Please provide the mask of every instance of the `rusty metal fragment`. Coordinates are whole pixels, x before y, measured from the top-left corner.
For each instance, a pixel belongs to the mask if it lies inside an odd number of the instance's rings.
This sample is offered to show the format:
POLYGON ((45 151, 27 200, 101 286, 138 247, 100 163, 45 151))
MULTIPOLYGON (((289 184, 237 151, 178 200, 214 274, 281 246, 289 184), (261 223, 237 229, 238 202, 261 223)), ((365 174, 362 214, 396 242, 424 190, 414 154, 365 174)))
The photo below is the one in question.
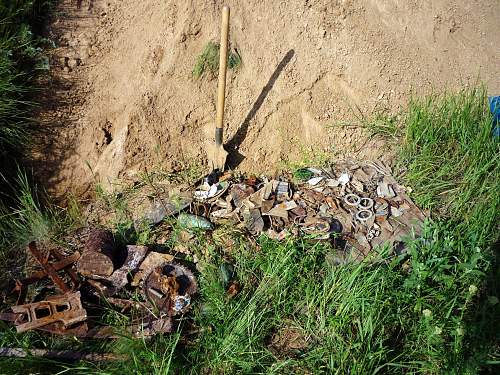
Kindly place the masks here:
POLYGON ((62 278, 58 275, 56 270, 52 264, 48 262, 48 257, 44 257, 42 253, 38 249, 35 242, 31 242, 28 246, 29 251, 31 252, 34 257, 42 267, 47 275, 48 275, 57 287, 63 292, 69 292, 70 288, 65 284, 62 278))
POLYGON ((97 288, 104 297, 108 297, 113 295, 123 288, 128 282, 127 276, 136 270, 146 255, 148 248, 145 246, 127 245, 127 256, 123 266, 118 269, 110 276, 102 279, 106 282, 101 284, 99 281, 87 280, 90 284, 97 288))
POLYGON ((113 273, 114 267, 114 260, 117 256, 114 240, 112 233, 106 230, 98 229, 93 229, 89 234, 83 253, 77 264, 77 269, 80 274, 84 276, 91 277, 100 276, 104 277, 109 276, 113 273))
MULTIPOLYGON (((12 291, 9 293, 14 294, 18 294, 18 296, 16 304, 19 305, 24 303, 26 296, 26 287, 34 283, 39 281, 48 276, 46 270, 43 270, 32 273, 29 277, 20 280, 16 280, 15 284, 16 284, 12 291)), ((56 262, 52 263, 52 266, 56 272, 67 268, 71 266, 78 260, 80 256, 80 252, 76 252, 66 257, 64 257, 60 260, 56 262)))
POLYGON ((14 314, 21 314, 21 318, 16 320, 16 328, 18 333, 24 332, 29 330, 36 329, 55 322, 61 322, 65 328, 77 323, 84 321, 87 317, 86 311, 82 306, 80 298, 80 292, 75 292, 57 296, 53 296, 44 301, 11 307, 14 314))
POLYGON ((230 194, 236 207, 239 208, 244 204, 242 203, 256 191, 251 187, 244 184, 234 184, 231 189, 230 194))
MULTIPOLYGON (((68 266, 69 267, 63 267, 64 272, 68 275, 72 282, 74 287, 73 289, 74 289, 79 285, 80 281, 80 280, 77 274, 73 268, 68 266)), ((72 255, 66 256, 63 254, 57 249, 53 249, 49 252, 59 261, 64 261, 69 259, 66 258, 72 258, 72 255)), ((80 255, 78 252, 74 252, 79 255, 78 256, 77 260, 79 259, 80 255)))
POLYGON ((103 277, 110 276, 113 272, 114 267, 112 261, 109 257, 104 254, 96 252, 92 252, 88 251, 82 255, 77 264, 78 271, 81 275, 89 277, 101 276, 103 277))
MULTIPOLYGON (((80 337, 84 337, 87 335, 88 329, 87 323, 83 321, 84 322, 77 323, 69 327, 65 327, 63 323, 58 321, 36 328, 37 330, 54 334, 61 335, 80 337)), ((15 324, 22 324, 24 314, 20 313, 10 313, 0 313, 0 320, 8 322, 15 324)))
POLYGON ((145 276, 149 275, 154 268, 163 266, 165 264, 174 261, 174 256, 167 254, 151 251, 146 257, 141 264, 136 274, 135 274, 131 283, 132 286, 138 286, 144 278, 145 276))
POLYGON ((192 297, 197 291, 197 282, 192 272, 184 266, 172 263, 169 263, 161 267, 156 267, 147 277, 143 286, 143 290, 148 299, 160 310, 166 312, 171 316, 186 312, 190 306, 192 297))
POLYGON ((136 338, 143 338, 153 336, 157 334, 167 333, 171 333, 173 330, 172 318, 168 317, 167 318, 145 321, 140 324, 128 327, 128 331, 136 338))
POLYGON ((256 235, 260 234, 264 228, 264 222, 260 213, 260 210, 256 209, 247 209, 242 212, 243 219, 245 223, 246 228, 248 229, 251 234, 256 235))
POLYGON ((282 201, 289 200, 291 196, 289 183, 282 181, 275 181, 274 185, 276 193, 276 197, 278 201, 282 201))

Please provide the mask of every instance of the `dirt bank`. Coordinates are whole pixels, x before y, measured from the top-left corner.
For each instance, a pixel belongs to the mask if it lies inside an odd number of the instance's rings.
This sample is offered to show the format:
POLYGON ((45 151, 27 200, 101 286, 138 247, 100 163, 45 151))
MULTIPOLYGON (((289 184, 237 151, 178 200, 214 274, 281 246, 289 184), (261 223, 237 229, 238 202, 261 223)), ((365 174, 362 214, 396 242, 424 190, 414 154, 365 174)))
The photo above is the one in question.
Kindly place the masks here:
MULTIPOLYGON (((335 125, 352 122, 358 112, 369 113, 375 108, 395 108, 404 103, 411 93, 424 94, 436 89, 454 88, 483 79, 491 93, 500 91, 498 52, 500 9, 496 0, 447 0, 423 1, 375 0, 362 2, 346 0, 227 1, 232 8, 230 37, 232 46, 240 53, 243 63, 239 69, 229 73, 225 140, 231 152, 231 163, 246 171, 273 171, 281 161, 299 159, 306 148, 370 158, 380 156, 384 151, 379 145, 364 138, 360 129, 335 125)), ((51 57, 51 77, 40 118, 46 132, 35 149, 35 169, 46 178, 50 188, 59 195, 71 190, 83 193, 93 179, 107 183, 117 178, 132 176, 147 167, 176 168, 180 165, 204 161, 206 157, 203 144, 211 137, 215 108, 216 79, 206 76, 197 80, 191 75, 196 59, 208 41, 218 41, 221 1, 113 0, 63 0, 48 31, 58 44, 51 57)))

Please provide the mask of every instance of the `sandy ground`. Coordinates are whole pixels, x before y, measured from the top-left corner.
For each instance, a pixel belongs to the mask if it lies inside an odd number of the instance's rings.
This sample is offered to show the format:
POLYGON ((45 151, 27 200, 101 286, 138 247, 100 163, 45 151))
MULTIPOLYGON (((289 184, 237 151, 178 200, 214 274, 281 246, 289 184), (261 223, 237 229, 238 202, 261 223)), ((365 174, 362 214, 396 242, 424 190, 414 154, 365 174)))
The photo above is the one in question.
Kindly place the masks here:
MULTIPOLYGON (((389 108, 395 111, 412 94, 418 95, 484 81, 490 93, 500 92, 500 10, 498 0, 381 0, 361 1, 341 0, 227 1, 231 8, 230 44, 240 52, 243 63, 239 69, 228 73, 225 144, 230 154, 230 166, 253 172, 273 172, 283 161, 300 159, 307 150, 334 152, 340 156, 353 155, 363 158, 388 158, 384 148, 375 141, 366 139, 359 128, 339 125, 356 124, 359 113, 370 114, 374 109, 389 108)), ((209 41, 218 41, 222 1, 116 0, 63 0, 48 30, 57 46, 51 53, 51 73, 40 116, 42 133, 34 150, 34 167, 54 194, 63 195, 69 192, 84 194, 93 180, 108 184, 118 178, 132 177, 146 168, 176 169, 189 164, 206 162, 205 143, 212 138, 217 80, 209 76, 195 80, 191 73, 197 57, 209 41)))

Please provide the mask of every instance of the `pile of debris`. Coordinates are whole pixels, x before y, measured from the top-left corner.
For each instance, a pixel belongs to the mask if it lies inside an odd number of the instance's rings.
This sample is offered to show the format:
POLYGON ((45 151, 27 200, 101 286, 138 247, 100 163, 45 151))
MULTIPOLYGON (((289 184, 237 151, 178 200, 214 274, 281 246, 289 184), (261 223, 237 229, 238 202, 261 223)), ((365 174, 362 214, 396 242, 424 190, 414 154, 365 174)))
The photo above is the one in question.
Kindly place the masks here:
MULTIPOLYGON (((289 236, 306 236, 320 240, 331 240, 343 255, 342 260, 347 261, 363 259, 380 245, 387 244, 397 251, 401 250, 402 240, 412 233, 419 234, 421 230, 425 216, 411 200, 406 193, 407 189, 397 183, 387 168, 379 163, 357 163, 346 161, 327 169, 307 168, 297 172, 302 181, 294 184, 282 177, 276 179, 258 178, 235 179, 229 174, 207 177, 193 194, 193 204, 196 212, 202 212, 212 222, 217 223, 226 220, 241 224, 253 235, 267 234, 271 239, 282 240, 289 236)), ((209 229, 211 224, 204 220, 204 228, 209 229)), ((182 220, 187 221, 184 214, 182 220)))
POLYGON ((0 320, 12 322, 19 333, 35 329, 51 333, 89 338, 116 338, 117 334, 112 327, 104 325, 95 318, 103 315, 103 307, 115 307, 123 313, 129 313, 132 324, 127 327, 128 333, 135 337, 146 337, 161 333, 171 332, 173 328, 173 318, 187 311, 190 307, 192 298, 197 293, 197 282, 192 272, 187 267, 173 262, 174 257, 168 254, 151 251, 145 246, 128 245, 123 249, 116 245, 112 233, 101 229, 89 229, 82 253, 76 252, 66 257, 60 250, 50 249, 40 250, 33 241, 28 247, 30 253, 42 269, 26 278, 15 282, 15 286, 10 294, 15 296, 17 300, 10 312, 0 313, 0 320), (38 294, 34 296, 32 303, 25 303, 28 287, 49 277, 62 294, 49 296, 38 294), (121 293, 131 296, 135 294, 139 296, 135 300, 120 298, 121 293))
MULTIPOLYGON (((218 223, 225 222, 244 228, 253 236, 265 235, 279 241, 291 236, 302 236, 319 241, 330 241, 339 250, 338 263, 360 260, 377 254, 377 248, 387 243, 396 252, 401 251, 404 238, 411 234, 419 235, 425 217, 406 194, 407 190, 396 182, 387 168, 379 163, 357 163, 345 161, 330 168, 308 168, 297 171, 293 178, 237 177, 230 173, 214 173, 206 177, 196 189, 152 201, 148 211, 135 221, 136 228, 157 225, 166 217, 177 215, 177 224, 188 230, 213 230, 218 223)), ((57 250, 40 251, 34 243, 27 248, 42 269, 25 279, 17 281, 13 291, 18 297, 12 312, 0 314, 0 319, 13 322, 19 332, 36 329, 53 333, 92 338, 106 338, 115 337, 113 329, 90 317, 101 316, 103 306, 113 306, 124 313, 128 312, 132 323, 128 328, 130 334, 137 337, 172 332, 174 324, 174 317, 186 313, 198 288, 195 277, 189 268, 174 261, 174 255, 152 251, 144 246, 129 245, 123 249, 115 244, 112 233, 98 228, 89 231, 81 253, 76 252, 68 256, 57 250), (36 296, 32 303, 25 304, 27 286, 49 277, 62 294, 43 298, 36 296), (67 274, 63 280, 60 272, 67 274)), ((239 287, 232 283, 227 293, 232 296, 238 293, 239 287)))

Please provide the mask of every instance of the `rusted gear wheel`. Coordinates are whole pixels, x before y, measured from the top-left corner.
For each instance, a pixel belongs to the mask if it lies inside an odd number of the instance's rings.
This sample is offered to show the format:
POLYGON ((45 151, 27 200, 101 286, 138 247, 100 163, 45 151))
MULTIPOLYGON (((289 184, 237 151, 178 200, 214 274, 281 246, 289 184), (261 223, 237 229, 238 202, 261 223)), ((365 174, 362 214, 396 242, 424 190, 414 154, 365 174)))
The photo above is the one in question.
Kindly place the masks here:
POLYGON ((143 291, 147 298, 160 310, 167 313, 171 316, 174 316, 185 312, 189 309, 193 295, 197 292, 198 288, 196 280, 192 272, 186 267, 173 263, 167 263, 152 270, 150 274, 146 277, 143 288, 143 291))

